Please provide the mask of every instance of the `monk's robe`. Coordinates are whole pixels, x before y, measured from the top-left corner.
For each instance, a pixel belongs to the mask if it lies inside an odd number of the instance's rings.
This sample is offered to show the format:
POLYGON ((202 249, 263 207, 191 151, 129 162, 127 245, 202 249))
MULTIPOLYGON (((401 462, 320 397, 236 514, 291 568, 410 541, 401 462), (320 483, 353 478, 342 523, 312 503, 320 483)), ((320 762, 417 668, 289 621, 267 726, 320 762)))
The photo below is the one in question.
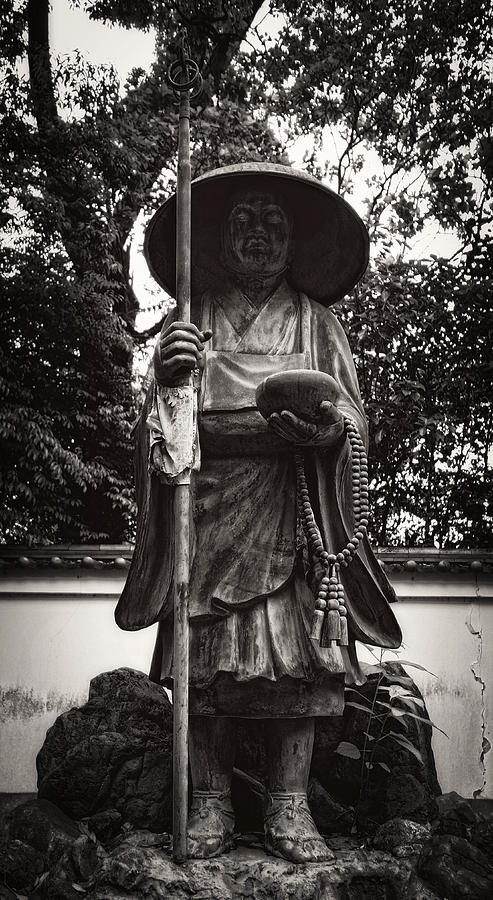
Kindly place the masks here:
MULTIPOLYGON (((195 323, 203 330, 210 328, 213 334, 205 359, 199 395, 200 471, 192 473, 192 563, 190 589, 190 710, 192 714, 265 717, 342 714, 344 682, 360 678, 354 646, 355 639, 383 647, 399 647, 401 631, 388 604, 396 598, 365 537, 350 566, 340 571, 345 590, 350 641, 348 649, 341 648, 343 662, 308 636, 316 598, 308 584, 310 562, 297 514, 294 447, 275 435, 255 407, 255 388, 266 375, 282 370, 305 368, 326 372, 337 380, 341 393, 337 408, 352 419, 366 443, 367 429, 352 358, 344 331, 331 311, 297 293, 284 281, 259 310, 234 286, 222 295, 204 294, 195 323)), ((149 462, 149 422, 155 424, 159 386, 152 384, 140 424, 136 462, 139 513, 136 546, 127 581, 115 615, 119 626, 130 631, 160 621, 151 671, 152 679, 168 685, 172 676, 172 586, 173 544, 172 489, 149 462)), ((339 553, 353 534, 350 452, 344 435, 333 447, 304 450, 305 466, 312 507, 327 551, 339 553)))

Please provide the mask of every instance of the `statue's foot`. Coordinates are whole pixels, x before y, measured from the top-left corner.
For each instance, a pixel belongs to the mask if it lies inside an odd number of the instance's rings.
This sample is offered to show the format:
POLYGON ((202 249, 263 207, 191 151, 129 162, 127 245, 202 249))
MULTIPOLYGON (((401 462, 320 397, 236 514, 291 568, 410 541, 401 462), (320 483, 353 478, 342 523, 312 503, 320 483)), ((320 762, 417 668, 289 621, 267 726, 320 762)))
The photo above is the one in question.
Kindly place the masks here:
POLYGON ((218 792, 194 791, 191 809, 189 816, 187 833, 189 858, 200 859, 215 857, 230 850, 233 844, 234 815, 229 792, 222 793, 218 792))
POLYGON ((265 851, 295 863, 320 862, 332 860, 336 858, 319 833, 310 812, 307 800, 306 793, 275 793, 270 794, 264 822, 265 842, 265 851))

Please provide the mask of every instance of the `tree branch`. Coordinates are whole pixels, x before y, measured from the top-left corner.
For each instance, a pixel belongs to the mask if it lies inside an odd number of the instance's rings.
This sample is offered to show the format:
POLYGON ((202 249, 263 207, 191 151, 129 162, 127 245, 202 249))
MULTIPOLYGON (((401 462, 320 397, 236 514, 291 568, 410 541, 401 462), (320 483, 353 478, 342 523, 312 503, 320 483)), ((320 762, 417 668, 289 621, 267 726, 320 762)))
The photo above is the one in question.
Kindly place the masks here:
POLYGON ((132 323, 123 316, 121 317, 125 328, 129 334, 136 342, 143 343, 155 336, 160 332, 167 314, 152 326, 139 333, 132 323))
POLYGON ((49 0, 28 0, 27 10, 28 32, 28 58, 32 103, 39 133, 44 135, 49 128, 58 125, 59 120, 56 105, 51 67, 48 34, 49 0))

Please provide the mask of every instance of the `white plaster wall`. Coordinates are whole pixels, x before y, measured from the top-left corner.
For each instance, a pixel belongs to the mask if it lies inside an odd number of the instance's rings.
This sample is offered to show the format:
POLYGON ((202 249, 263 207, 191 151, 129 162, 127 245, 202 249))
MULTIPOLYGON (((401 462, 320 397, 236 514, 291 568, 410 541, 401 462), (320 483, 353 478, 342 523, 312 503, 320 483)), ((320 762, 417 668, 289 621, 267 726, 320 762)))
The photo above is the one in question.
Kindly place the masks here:
POLYGON ((434 728, 432 741, 439 781, 444 792, 454 790, 466 797, 493 798, 492 716, 493 710, 493 576, 469 571, 442 574, 436 570, 421 570, 414 574, 404 572, 389 575, 399 599, 393 608, 403 633, 403 645, 398 654, 387 652, 383 658, 410 661, 424 667, 428 673, 409 665, 407 669, 422 692, 431 719, 447 736, 434 728))
POLYGON ((405 643, 400 658, 420 664, 434 674, 428 674, 412 667, 407 668, 422 692, 431 720, 449 736, 444 736, 437 730, 433 730, 433 746, 440 784, 444 792, 455 790, 467 797, 491 797, 493 793, 493 772, 485 767, 491 764, 487 753, 482 760, 483 738, 492 740, 486 704, 486 696, 491 701, 493 690, 493 657, 491 640, 493 627, 493 604, 480 606, 477 602, 451 601, 407 601, 401 602, 394 608, 402 629, 405 643), (477 628, 482 620, 482 634, 470 633, 477 628))
MULTIPOLYGON (((101 672, 124 666, 148 672, 155 636, 155 627, 132 633, 119 631, 114 621, 113 613, 125 575, 117 576, 116 593, 101 594, 101 577, 81 575, 78 586, 99 588, 94 597, 83 593, 66 600, 61 590, 62 580, 56 572, 53 596, 42 595, 26 596, 27 579, 22 582, 23 591, 0 597, 0 687, 4 696, 0 714, 0 792, 34 792, 36 788, 35 757, 43 742, 47 730, 61 712, 86 702, 90 679, 101 672)), ((107 583, 102 588, 114 590, 116 583, 107 583)))
MULTIPOLYGON (((0 581, 0 687, 4 696, 0 717, 0 792, 32 792, 36 790, 35 758, 46 732, 59 713, 86 700, 90 678, 103 671, 126 665, 147 672, 154 642, 155 628, 129 633, 118 630, 112 615, 126 574, 116 570, 86 571, 75 568, 72 572, 47 570, 28 572, 14 570, 0 581)), ((493 687, 493 585, 491 576, 439 576, 419 573, 391 578, 402 601, 393 607, 404 634, 404 646, 399 657, 420 664, 433 672, 435 677, 412 667, 408 670, 422 689, 432 720, 448 734, 448 739, 435 731, 433 741, 439 780, 444 791, 455 790, 465 796, 493 797, 493 752, 484 752, 492 741, 493 687)))

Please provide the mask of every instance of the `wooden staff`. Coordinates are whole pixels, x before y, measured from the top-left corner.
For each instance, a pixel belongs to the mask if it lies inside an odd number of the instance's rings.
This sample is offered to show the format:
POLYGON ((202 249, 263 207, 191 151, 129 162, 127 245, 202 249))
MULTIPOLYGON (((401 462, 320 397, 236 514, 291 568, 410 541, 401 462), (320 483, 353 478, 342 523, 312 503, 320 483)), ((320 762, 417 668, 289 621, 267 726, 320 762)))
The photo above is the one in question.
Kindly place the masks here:
MULTIPOLYGON (((173 855, 176 862, 183 862, 187 856, 188 769, 189 663, 189 608, 190 542, 190 475, 185 483, 176 484, 174 490, 174 639, 173 688, 173 855)), ((190 322, 191 190, 190 141, 190 91, 201 80, 197 64, 185 54, 185 38, 181 39, 179 58, 170 67, 168 77, 170 84, 180 95, 176 208, 176 297, 178 321, 190 322)), ((192 391, 192 375, 188 385, 192 391)))

